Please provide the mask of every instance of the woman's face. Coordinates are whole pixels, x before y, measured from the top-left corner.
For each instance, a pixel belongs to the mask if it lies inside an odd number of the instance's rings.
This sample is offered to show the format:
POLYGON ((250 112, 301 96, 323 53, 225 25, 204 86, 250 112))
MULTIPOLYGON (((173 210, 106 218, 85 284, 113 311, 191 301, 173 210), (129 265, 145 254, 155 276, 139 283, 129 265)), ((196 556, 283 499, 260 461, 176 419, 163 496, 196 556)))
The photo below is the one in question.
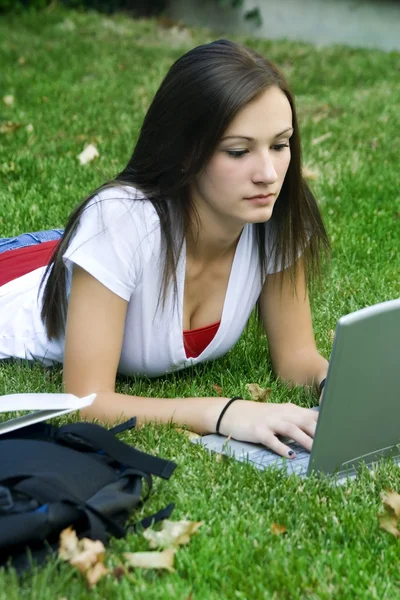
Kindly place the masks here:
POLYGON ((236 116, 228 127, 207 166, 197 177, 191 191, 193 201, 201 216, 206 214, 222 223, 242 226, 246 223, 255 223, 266 222, 271 218, 274 206, 280 192, 290 161, 290 151, 289 140, 293 132, 291 107, 284 93, 278 87, 271 87, 243 108, 236 116))

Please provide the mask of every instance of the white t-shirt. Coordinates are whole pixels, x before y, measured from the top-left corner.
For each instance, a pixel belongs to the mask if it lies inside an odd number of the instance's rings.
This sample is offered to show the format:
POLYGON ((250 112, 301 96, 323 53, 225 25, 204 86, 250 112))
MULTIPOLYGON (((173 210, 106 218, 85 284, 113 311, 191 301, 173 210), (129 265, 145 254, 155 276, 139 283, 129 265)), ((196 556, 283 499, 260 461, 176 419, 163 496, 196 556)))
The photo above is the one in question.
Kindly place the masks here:
MULTIPOLYGON (((159 219, 153 205, 140 194, 129 188, 110 188, 102 191, 90 201, 82 216, 77 230, 64 256, 67 272, 67 298, 69 294, 73 264, 79 265, 109 289, 128 302, 128 307, 118 372, 128 375, 141 374, 153 377, 222 356, 236 343, 244 329, 261 291, 258 252, 254 227, 250 223, 244 227, 236 249, 226 294, 220 326, 213 340, 197 358, 186 358, 182 329, 186 252, 185 244, 178 262, 177 274, 178 300, 174 305, 173 294, 168 294, 165 307, 157 307, 162 279, 161 238, 159 219)), ((40 360, 45 366, 63 362, 64 339, 49 341, 40 317, 42 294, 37 291, 46 267, 42 267, 0 287, 0 360, 11 357, 40 360)), ((272 273, 272 257, 268 251, 268 237, 269 225, 267 222, 267 273, 272 273)))

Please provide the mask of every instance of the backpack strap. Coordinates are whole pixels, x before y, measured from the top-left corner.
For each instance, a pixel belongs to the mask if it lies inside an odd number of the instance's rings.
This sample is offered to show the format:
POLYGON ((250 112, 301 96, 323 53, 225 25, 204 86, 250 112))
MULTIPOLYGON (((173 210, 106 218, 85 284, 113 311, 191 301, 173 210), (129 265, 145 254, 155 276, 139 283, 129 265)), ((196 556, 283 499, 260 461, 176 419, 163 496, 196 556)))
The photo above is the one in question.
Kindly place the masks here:
POLYGON ((129 429, 132 429, 136 427, 136 422, 137 420, 135 416, 127 421, 117 425, 116 425, 108 430, 115 435, 123 432, 129 429))
POLYGON ((59 429, 56 435, 56 440, 73 446, 74 438, 77 438, 83 441, 84 445, 89 445, 93 451, 103 450, 107 455, 121 463, 122 465, 142 470, 165 479, 169 479, 176 468, 176 463, 142 452, 122 442, 116 438, 113 433, 96 424, 82 422, 64 426, 59 429))
POLYGON ((152 515, 146 517, 139 522, 133 525, 128 527, 127 531, 137 533, 142 529, 146 529, 152 525, 162 520, 169 518, 175 507, 175 503, 170 503, 169 505, 158 511, 152 515))

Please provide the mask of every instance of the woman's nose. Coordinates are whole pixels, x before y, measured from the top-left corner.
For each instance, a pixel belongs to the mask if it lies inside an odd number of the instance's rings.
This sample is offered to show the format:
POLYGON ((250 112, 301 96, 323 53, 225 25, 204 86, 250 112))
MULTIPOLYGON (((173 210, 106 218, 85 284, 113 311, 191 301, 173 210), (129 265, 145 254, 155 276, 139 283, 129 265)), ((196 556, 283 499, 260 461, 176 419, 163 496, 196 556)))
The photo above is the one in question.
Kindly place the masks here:
POLYGON ((276 182, 278 178, 277 173, 270 156, 269 153, 264 153, 260 158, 256 170, 255 169, 253 180, 258 183, 264 183, 271 184, 276 182))

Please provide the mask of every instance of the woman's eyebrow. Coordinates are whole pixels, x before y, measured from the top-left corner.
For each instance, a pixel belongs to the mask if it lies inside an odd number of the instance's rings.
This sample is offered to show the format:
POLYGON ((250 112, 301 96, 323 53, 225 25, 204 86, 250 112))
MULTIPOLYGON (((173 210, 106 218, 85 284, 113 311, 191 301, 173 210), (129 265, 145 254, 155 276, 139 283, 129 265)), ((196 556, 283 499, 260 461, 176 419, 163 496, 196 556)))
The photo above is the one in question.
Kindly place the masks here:
MULTIPOLYGON (((248 141, 253 142, 254 138, 246 136, 240 135, 231 135, 223 137, 221 141, 224 141, 228 139, 244 139, 248 141)), ((277 138, 281 136, 285 133, 290 131, 292 132, 294 131, 292 127, 289 127, 274 136, 277 138)))

